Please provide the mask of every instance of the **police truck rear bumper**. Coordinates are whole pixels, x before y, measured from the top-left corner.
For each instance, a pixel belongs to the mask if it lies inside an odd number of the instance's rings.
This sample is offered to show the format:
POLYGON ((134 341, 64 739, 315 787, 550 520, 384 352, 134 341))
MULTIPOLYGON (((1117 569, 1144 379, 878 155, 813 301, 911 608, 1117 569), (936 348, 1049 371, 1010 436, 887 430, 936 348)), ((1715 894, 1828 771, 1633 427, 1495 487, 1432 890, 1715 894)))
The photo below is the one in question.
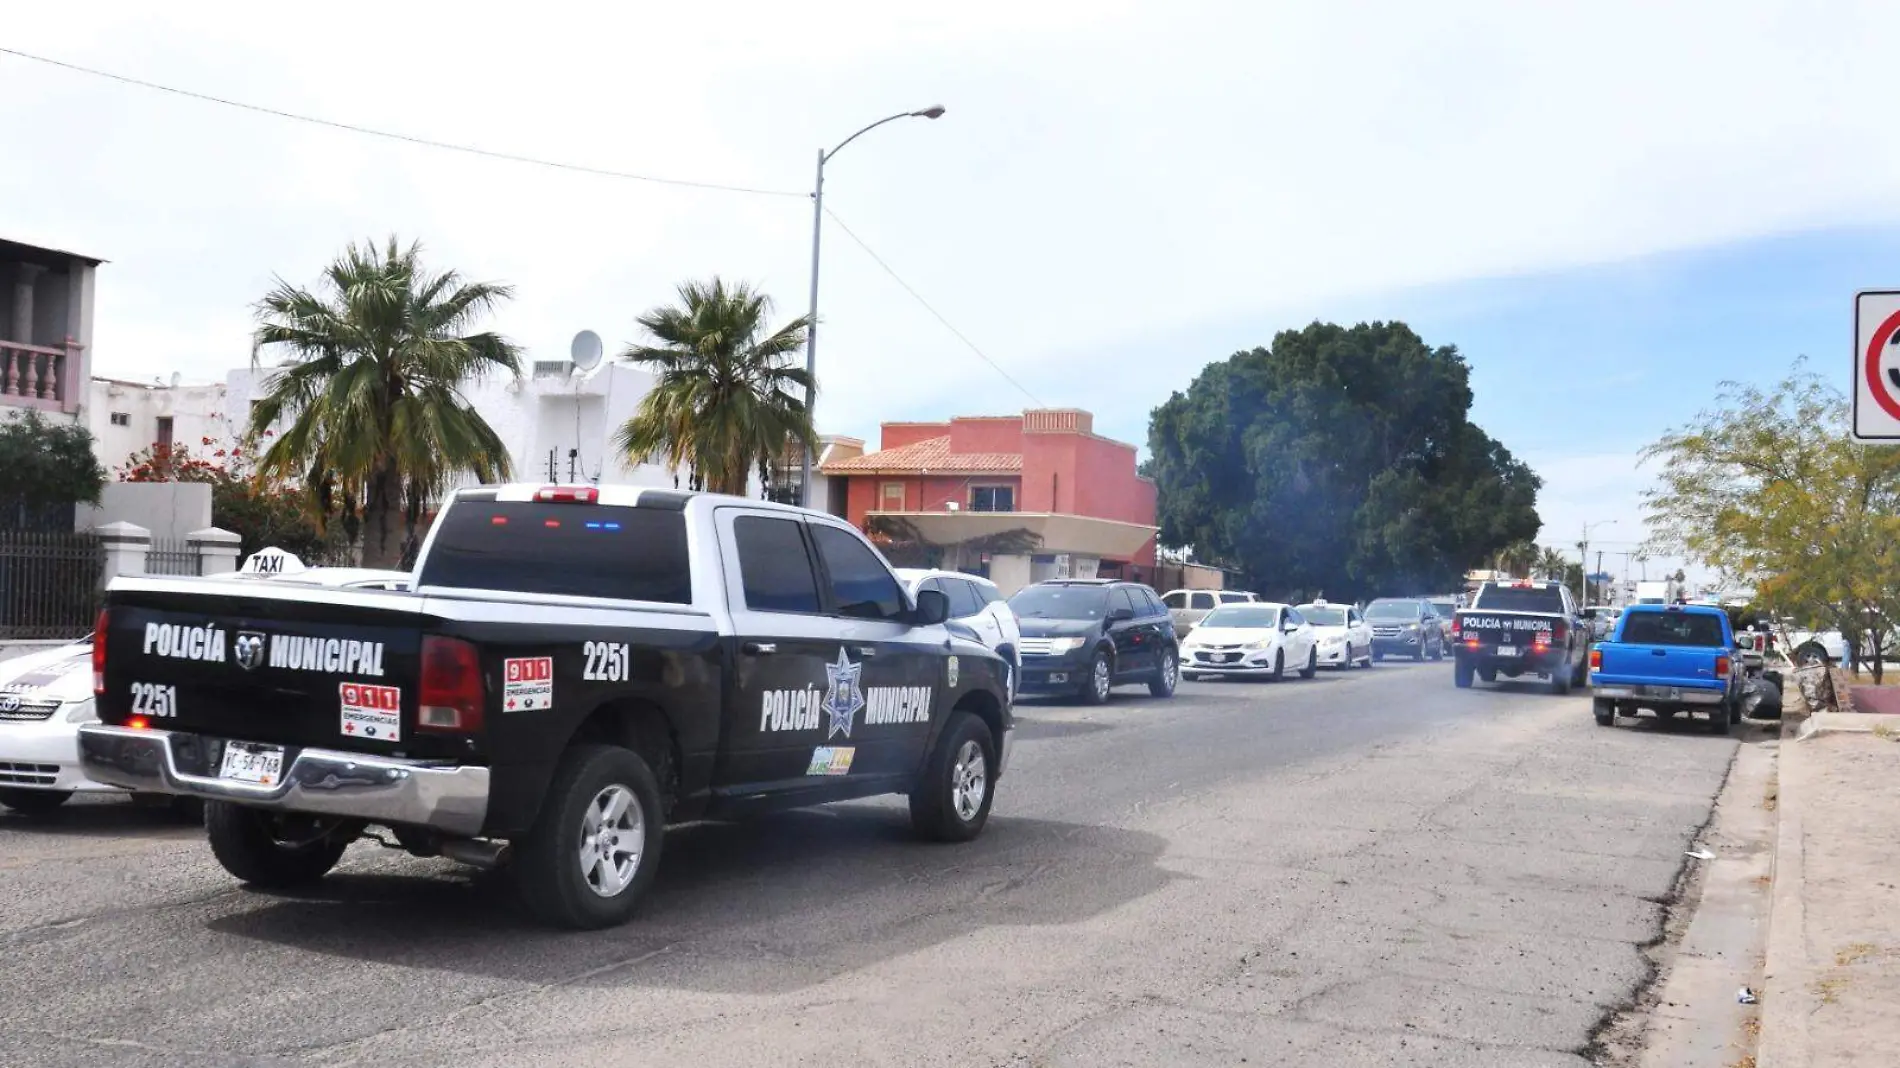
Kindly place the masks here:
POLYGON ((487 767, 449 765, 312 748, 295 750, 278 783, 267 786, 181 771, 179 749, 206 752, 214 739, 171 731, 91 725, 80 728, 79 755, 87 775, 96 781, 145 793, 162 793, 238 803, 261 809, 355 819, 376 823, 426 826, 455 836, 475 836, 481 832, 487 814, 490 772, 487 767))

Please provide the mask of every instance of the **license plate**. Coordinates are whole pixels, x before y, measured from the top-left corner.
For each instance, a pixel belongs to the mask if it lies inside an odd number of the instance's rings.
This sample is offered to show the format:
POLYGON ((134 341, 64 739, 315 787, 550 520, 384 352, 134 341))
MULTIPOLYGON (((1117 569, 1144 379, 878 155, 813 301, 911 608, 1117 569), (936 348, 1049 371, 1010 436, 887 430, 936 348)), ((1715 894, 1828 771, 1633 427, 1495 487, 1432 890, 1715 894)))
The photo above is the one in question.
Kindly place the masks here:
POLYGON ((276 785, 281 778, 284 750, 282 746, 266 745, 233 741, 225 744, 219 775, 220 778, 261 785, 276 785))
POLYGON ((1221 654, 1216 659, 1222 663, 1233 663, 1240 660, 1240 654, 1233 654, 1221 654))
POLYGON ((1518 650, 1515 646, 1509 645, 1501 645, 1497 647, 1497 655, 1504 656, 1517 656, 1518 650))
POLYGON ((1640 690, 1644 696, 1666 699, 1679 699, 1681 695, 1680 687, 1643 686, 1640 690))
POLYGON ((1068 682, 1068 677, 1066 673, 1050 673, 1047 681, 1051 684, 1061 684, 1068 682))

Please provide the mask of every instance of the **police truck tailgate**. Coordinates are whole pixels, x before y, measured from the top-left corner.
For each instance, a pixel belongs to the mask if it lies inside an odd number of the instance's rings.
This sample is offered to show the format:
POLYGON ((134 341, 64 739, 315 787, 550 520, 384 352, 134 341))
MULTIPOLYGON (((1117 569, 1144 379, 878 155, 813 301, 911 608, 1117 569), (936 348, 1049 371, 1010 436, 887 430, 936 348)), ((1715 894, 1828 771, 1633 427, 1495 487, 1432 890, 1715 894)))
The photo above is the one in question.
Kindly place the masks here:
MULTIPOLYGON (((241 580, 121 578, 112 589, 95 644, 95 680, 100 718, 107 724, 171 730, 291 750, 309 746, 413 757, 469 756, 471 740, 418 733, 416 717, 424 618, 419 597, 405 593, 274 588, 241 580)), ((181 769, 216 776, 218 767, 181 769)))

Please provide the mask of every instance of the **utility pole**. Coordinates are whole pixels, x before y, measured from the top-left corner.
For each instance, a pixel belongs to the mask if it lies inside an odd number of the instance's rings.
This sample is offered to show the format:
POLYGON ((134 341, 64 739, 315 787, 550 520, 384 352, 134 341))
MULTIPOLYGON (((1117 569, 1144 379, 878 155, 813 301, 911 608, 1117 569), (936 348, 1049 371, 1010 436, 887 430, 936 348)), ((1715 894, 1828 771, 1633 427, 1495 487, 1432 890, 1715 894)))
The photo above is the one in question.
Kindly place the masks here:
POLYGON ((1588 589, 1589 585, 1588 576, 1588 540, 1590 531, 1595 527, 1605 525, 1615 525, 1618 520, 1612 519, 1593 522, 1585 522, 1582 526, 1582 539, 1579 543, 1580 555, 1580 570, 1582 574, 1580 584, 1582 588, 1582 607, 1589 607, 1588 589))
MULTIPOLYGON (((1597 556, 1598 566, 1595 573, 1602 574, 1602 563, 1604 554, 1602 550, 1598 550, 1597 556)), ((1588 581, 1588 576, 1586 576, 1586 584, 1588 581)))

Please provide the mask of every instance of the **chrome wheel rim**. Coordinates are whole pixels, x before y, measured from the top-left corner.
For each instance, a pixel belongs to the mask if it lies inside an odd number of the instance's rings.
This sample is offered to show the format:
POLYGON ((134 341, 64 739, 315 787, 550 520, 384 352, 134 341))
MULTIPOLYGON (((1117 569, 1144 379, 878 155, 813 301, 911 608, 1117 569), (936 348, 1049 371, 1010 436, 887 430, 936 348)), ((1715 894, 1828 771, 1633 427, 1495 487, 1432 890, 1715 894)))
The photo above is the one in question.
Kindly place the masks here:
POLYGON ((981 747, 976 740, 968 740, 958 749, 951 773, 951 801, 959 819, 966 823, 974 820, 980 811, 987 793, 987 764, 981 747))
POLYGON ((1174 690, 1178 684, 1179 670, 1178 662, 1171 656, 1163 666, 1163 674, 1165 682, 1165 688, 1170 691, 1174 690))
POLYGON ((623 892, 632 881, 643 857, 645 824, 643 810, 639 800, 627 786, 616 784, 602 788, 582 814, 581 839, 578 858, 584 882, 597 897, 612 898, 623 892))
POLYGON ((1099 658, 1095 661, 1092 671, 1092 686, 1095 694, 1100 698, 1106 699, 1111 689, 1111 678, 1106 658, 1099 658))

